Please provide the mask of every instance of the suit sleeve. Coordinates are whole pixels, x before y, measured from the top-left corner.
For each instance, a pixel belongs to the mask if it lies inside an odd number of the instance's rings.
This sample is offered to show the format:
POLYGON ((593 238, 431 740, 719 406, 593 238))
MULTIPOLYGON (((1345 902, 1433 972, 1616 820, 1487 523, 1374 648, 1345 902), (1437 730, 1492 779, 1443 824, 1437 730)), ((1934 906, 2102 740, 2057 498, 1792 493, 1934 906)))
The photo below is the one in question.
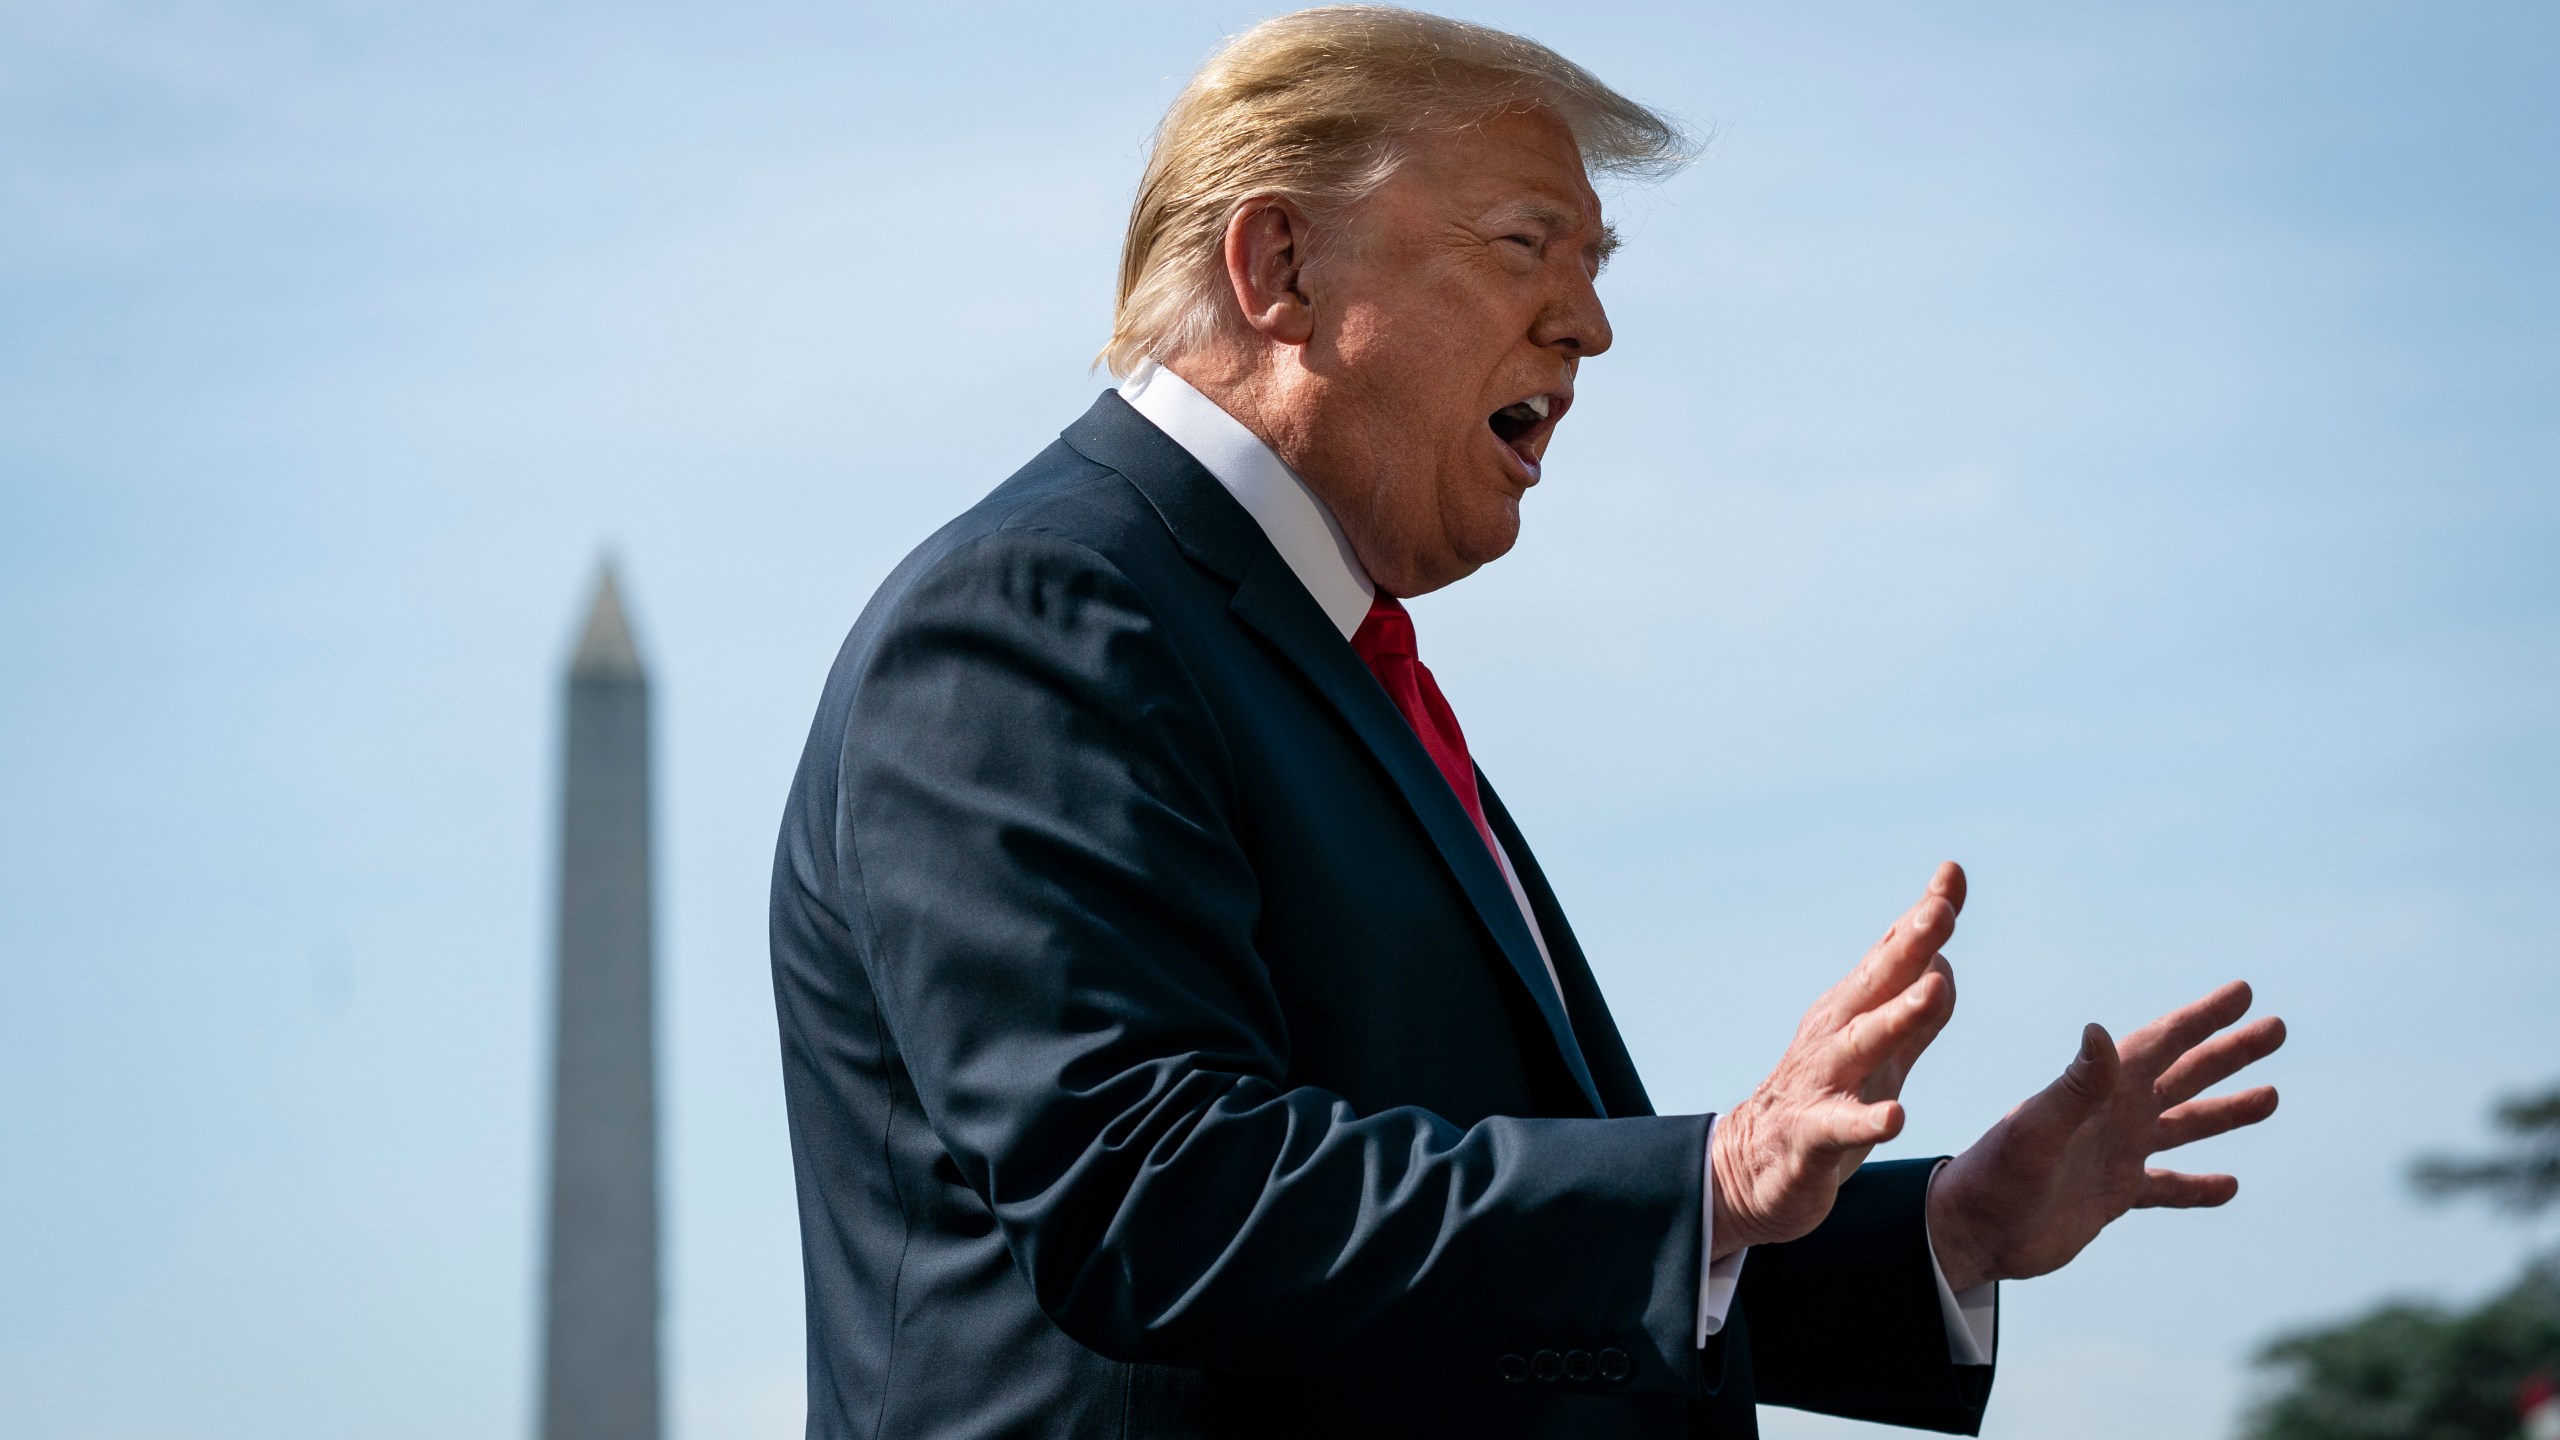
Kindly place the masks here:
POLYGON ((1738 1303, 1748 1327, 1749 1365, 1758 1401, 1899 1426, 1976 1435, 1994 1374, 1992 1366, 1953 1363, 1926 1226, 1925 1198, 1937 1160, 1882 1162, 1863 1166, 1842 1188, 1829 1217, 1812 1233, 1794 1242, 1753 1248, 1740 1281, 1738 1303))
POLYGON ((907 585, 855 669, 839 775, 837 848, 870 979, 926 1120, 965 1182, 983 1198, 1043 1309, 1068 1335, 1112 1358, 1222 1370, 1376 1375, 1409 1384, 1517 1385, 1504 1356, 1616 1349, 1631 1363, 1621 1391, 1692 1391, 1704 1117, 1488 1120, 1464 1129, 1417 1107, 1358 1114, 1338 1096, 1289 1083, 1289 1035, 1254 936, 1260 901, 1253 864, 1237 840, 1235 763, 1185 662, 1137 585, 1102 557, 1069 539, 1015 528, 968 542, 907 585))

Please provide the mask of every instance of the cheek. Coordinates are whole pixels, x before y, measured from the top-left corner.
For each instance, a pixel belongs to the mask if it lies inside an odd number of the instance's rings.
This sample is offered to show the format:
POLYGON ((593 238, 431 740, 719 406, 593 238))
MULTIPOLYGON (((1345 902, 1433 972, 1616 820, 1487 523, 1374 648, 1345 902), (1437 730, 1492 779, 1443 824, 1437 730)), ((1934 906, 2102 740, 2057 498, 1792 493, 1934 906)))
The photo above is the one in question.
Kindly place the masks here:
POLYGON ((1506 353, 1505 335, 1484 297, 1442 275, 1396 286, 1375 300, 1359 304, 1345 315, 1337 344, 1342 360, 1355 371, 1373 377, 1388 393, 1381 396, 1386 408, 1410 417, 1427 416, 1435 423, 1473 412, 1483 393, 1489 357, 1506 353))
POLYGON ((1381 409, 1399 415, 1408 425, 1419 419, 1433 429, 1471 407, 1481 387, 1481 375, 1469 373, 1469 356, 1481 354, 1439 325, 1416 323, 1382 326, 1367 336, 1345 338, 1344 357, 1375 382, 1381 409))

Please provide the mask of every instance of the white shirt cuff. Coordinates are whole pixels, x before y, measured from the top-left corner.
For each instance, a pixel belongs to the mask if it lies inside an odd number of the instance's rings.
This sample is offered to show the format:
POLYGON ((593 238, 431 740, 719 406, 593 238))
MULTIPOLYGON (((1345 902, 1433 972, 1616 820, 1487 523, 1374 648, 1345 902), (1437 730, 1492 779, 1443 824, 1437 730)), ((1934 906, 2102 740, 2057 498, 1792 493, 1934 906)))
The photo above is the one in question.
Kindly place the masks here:
POLYGON ((1700 1349, 1723 1328, 1734 1300, 1748 1247, 1718 1260, 1713 1257, 1713 1217, 1715 1185, 1712 1167, 1712 1137, 1716 1117, 1709 1116, 1703 1160, 1701 1228, 1701 1278, 1694 1344, 1700 1349))
POLYGON ((1962 1366, 1990 1365, 1996 1352, 1997 1281, 1984 1282, 1959 1294, 1951 1289, 1936 1256, 1933 1237, 1927 1237, 1925 1217, 1924 1225, 1951 1363, 1962 1366))

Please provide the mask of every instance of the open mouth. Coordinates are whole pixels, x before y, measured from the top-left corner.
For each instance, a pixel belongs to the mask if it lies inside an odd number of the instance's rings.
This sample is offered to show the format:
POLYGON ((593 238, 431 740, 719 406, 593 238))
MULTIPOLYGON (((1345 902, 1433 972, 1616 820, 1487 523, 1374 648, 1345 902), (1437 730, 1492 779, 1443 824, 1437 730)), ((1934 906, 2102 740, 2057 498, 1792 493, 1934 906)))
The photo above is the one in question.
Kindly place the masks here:
POLYGON ((1494 436, 1520 459, 1532 481, 1538 477, 1544 444, 1570 401, 1569 397, 1540 393, 1505 406, 1489 414, 1487 423, 1494 436))

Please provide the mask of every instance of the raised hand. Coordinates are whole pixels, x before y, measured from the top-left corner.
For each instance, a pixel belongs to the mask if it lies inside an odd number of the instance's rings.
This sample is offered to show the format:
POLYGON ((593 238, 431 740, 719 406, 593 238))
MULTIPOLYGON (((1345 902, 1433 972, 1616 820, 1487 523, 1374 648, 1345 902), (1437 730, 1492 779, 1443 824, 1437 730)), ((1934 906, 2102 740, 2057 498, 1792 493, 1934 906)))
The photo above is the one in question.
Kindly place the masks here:
POLYGON ((1922 899, 1889 929, 1853 971, 1815 1003, 1770 1077, 1715 1124, 1711 1146, 1714 1250, 1719 1257, 1750 1245, 1784 1242, 1810 1232, 1829 1214, 1837 1189, 1875 1147, 1901 1132, 1905 1116, 1897 1097, 1913 1064, 1952 1016, 1955 996, 1952 971, 1939 950, 1951 936, 1965 897, 1965 877, 1958 865, 1941 864, 1922 899))
POLYGON ((2025 1278, 2050 1272, 2073 1259, 2102 1229, 2132 1207, 2217 1207, 2235 1197, 2239 1182, 2228 1174, 2197 1175, 2149 1167, 2153 1154, 2267 1119, 2278 1105, 2271 1085, 2201 1100, 2198 1095, 2279 1048, 2286 1036, 2282 1020, 2270 1016, 2233 1031, 2253 1000, 2247 984, 2237 981, 2136 1031, 2119 1046, 2095 1023, 2083 1032, 2081 1050, 2055 1082, 2019 1106, 1939 1173, 1927 1199, 1930 1236, 1949 1285, 1959 1291, 1988 1280, 2025 1278))

